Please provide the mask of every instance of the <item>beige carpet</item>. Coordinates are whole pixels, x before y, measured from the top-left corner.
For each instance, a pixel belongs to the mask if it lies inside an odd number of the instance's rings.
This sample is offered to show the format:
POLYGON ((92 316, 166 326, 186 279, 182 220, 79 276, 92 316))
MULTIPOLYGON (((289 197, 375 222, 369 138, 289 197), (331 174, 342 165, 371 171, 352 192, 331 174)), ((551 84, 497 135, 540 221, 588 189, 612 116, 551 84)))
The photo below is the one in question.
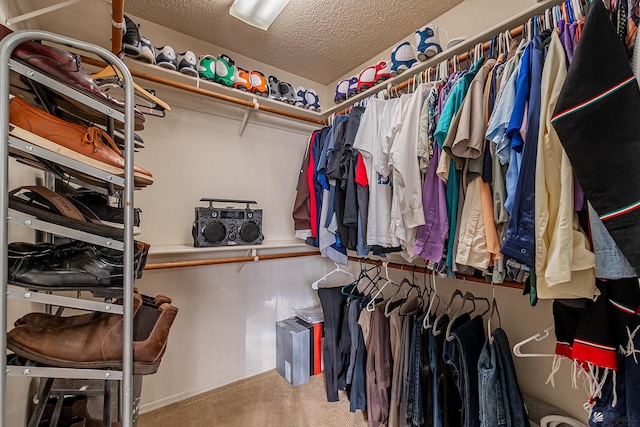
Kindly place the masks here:
POLYGON ((349 410, 349 402, 344 392, 340 392, 340 402, 326 402, 325 379, 324 374, 312 377, 308 383, 293 387, 274 370, 221 387, 217 389, 139 416, 138 427, 208 427, 212 426, 231 427, 273 426, 284 427, 362 427, 367 425, 365 415, 361 410, 352 414, 349 410))

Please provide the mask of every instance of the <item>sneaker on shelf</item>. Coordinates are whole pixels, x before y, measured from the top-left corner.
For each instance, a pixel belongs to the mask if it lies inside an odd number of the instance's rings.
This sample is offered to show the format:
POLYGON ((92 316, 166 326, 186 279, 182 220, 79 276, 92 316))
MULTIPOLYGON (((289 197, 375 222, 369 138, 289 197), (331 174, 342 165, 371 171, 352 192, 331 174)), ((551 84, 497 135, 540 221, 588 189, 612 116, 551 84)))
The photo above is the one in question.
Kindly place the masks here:
POLYGON ((358 92, 358 77, 356 76, 352 76, 349 81, 349 85, 347 94, 347 98, 349 98, 357 94, 358 92))
POLYGON ((290 104, 295 104, 296 99, 296 95, 293 88, 291 84, 284 82, 280 81, 279 85, 280 97, 280 101, 290 104))
POLYGON ((348 91, 349 87, 350 79, 345 79, 340 81, 336 87, 334 102, 337 104, 346 100, 347 98, 348 91))
POLYGON ((414 53, 413 46, 409 42, 405 41, 394 48, 391 55, 391 76, 394 76, 403 72, 410 68, 417 63, 417 60, 414 53))
POLYGON ((176 57, 174 49, 170 46, 163 46, 155 49, 155 61, 158 66, 172 70, 176 71, 176 57))
POLYGON ((124 15, 124 24, 122 40, 122 44, 124 52, 127 56, 136 57, 140 54, 140 44, 139 25, 137 24, 126 15, 124 15))
POLYGON ((218 56, 215 62, 215 82, 222 84, 226 86, 233 87, 233 84, 235 76, 235 67, 234 62, 231 58, 224 54, 218 56))
POLYGON ((313 111, 320 111, 320 106, 319 97, 316 91, 312 89, 308 89, 307 88, 305 97, 306 95, 307 108, 308 108, 313 111))
POLYGON ((415 35, 417 50, 417 58, 421 61, 425 61, 443 51, 442 50, 439 39, 438 27, 433 24, 429 24, 415 31, 415 35))
POLYGON ((197 67, 198 63, 197 59, 195 55, 192 51, 185 51, 177 54, 177 67, 179 72, 185 74, 189 75, 193 77, 198 77, 198 72, 197 67))
POLYGON ((376 82, 380 82, 389 79, 391 76, 391 62, 387 60, 381 60, 376 64, 375 79, 376 82))
POLYGON ((199 64, 197 69, 200 77, 207 80, 214 81, 215 77, 215 67, 216 61, 214 56, 210 55, 204 55, 199 57, 199 64))
POLYGON ((298 86, 295 91, 296 98, 295 103, 296 106, 303 108, 308 108, 306 99, 306 95, 307 91, 304 87, 300 86, 298 86))
POLYGON ((140 40, 140 54, 135 58, 154 65, 155 61, 154 51, 150 41, 147 37, 143 36, 140 40))
POLYGON ((362 92, 374 86, 376 83, 375 77, 376 73, 376 65, 371 65, 362 70, 358 77, 357 92, 362 92))
POLYGON ((269 76, 268 79, 269 93, 268 98, 271 99, 280 101, 281 97, 279 86, 279 80, 274 76, 269 76))
POLYGON ((251 82, 250 73, 246 70, 236 66, 236 72, 234 78, 234 82, 233 87, 242 91, 250 91, 251 87, 251 82))
POLYGON ((251 92, 254 94, 259 95, 264 97, 268 97, 269 93, 269 89, 266 77, 262 72, 258 71, 251 71, 250 76, 251 88, 251 92))

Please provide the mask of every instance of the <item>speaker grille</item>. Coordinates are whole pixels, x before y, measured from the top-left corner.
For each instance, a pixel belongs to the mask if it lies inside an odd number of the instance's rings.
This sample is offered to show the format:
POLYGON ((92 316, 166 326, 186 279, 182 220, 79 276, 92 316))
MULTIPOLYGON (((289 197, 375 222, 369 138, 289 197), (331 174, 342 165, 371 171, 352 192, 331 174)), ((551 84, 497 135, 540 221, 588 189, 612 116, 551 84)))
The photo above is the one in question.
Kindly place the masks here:
POLYGON ((226 236, 226 228, 223 224, 218 221, 214 221, 205 226, 203 234, 206 240, 212 243, 218 243, 222 241, 226 236))
POLYGON ((253 221, 249 221, 242 225, 240 232, 241 239, 245 242, 252 242, 256 240, 260 235, 260 227, 253 221))

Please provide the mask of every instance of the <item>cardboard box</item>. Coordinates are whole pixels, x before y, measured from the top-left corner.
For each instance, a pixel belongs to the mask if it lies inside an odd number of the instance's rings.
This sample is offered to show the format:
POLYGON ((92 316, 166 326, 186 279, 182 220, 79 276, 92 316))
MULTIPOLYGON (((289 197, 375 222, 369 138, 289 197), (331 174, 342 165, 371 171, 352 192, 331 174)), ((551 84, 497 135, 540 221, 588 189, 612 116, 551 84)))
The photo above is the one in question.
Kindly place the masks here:
POLYGON ((294 386, 308 382, 310 374, 310 330, 299 324, 292 319, 276 322, 276 371, 285 378, 288 382, 294 386))

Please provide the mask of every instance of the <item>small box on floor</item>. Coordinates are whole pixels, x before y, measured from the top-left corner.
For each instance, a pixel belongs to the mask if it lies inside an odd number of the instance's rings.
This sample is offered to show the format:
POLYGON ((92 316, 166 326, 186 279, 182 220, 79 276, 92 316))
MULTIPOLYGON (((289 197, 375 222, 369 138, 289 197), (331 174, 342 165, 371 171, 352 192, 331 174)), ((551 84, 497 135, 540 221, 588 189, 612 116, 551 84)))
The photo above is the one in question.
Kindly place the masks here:
POLYGON ((276 370, 281 375, 290 383, 294 386, 305 383, 309 381, 310 367, 310 331, 307 327, 303 326, 292 319, 287 319, 282 321, 276 322, 276 370))
POLYGON ((323 326, 323 322, 317 323, 312 323, 298 317, 294 317, 295 321, 308 329, 310 334, 309 338, 310 344, 310 376, 318 375, 322 373, 322 348, 323 326))

